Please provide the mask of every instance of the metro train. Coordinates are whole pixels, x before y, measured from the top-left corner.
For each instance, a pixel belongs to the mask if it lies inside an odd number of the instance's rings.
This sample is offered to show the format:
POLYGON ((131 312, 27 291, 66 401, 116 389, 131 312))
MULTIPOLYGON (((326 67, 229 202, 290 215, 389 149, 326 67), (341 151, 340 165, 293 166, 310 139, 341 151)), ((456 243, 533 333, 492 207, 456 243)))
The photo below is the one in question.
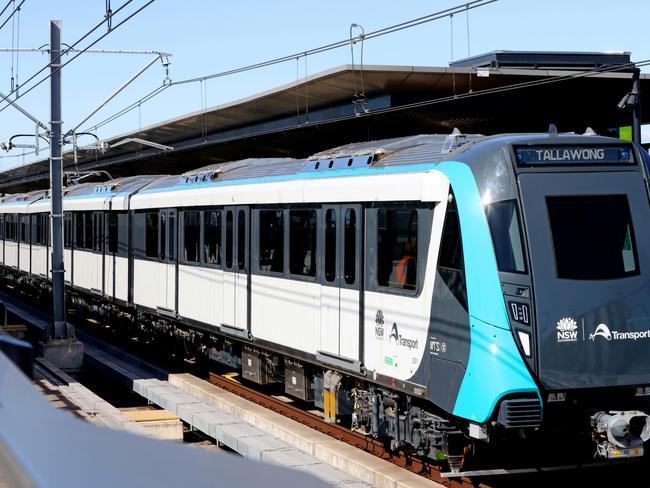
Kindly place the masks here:
MULTIPOLYGON (((610 459, 642 456, 650 433, 649 403, 650 387, 650 158, 642 148, 630 142, 594 135, 557 134, 467 135, 454 131, 453 135, 423 135, 346 145, 303 159, 250 159, 214 165, 176 176, 138 176, 67 186, 64 191, 64 261, 68 299, 78 306, 117 318, 160 340, 171 340, 240 371, 244 379, 261 384, 282 383, 287 394, 320 407, 327 421, 349 420, 353 428, 386 441, 392 448, 447 462, 453 471, 482 446, 555 446, 551 451, 585 451, 587 456, 610 459)), ((0 203, 0 258, 3 278, 47 294, 50 275, 49 191, 5 196, 0 203)))

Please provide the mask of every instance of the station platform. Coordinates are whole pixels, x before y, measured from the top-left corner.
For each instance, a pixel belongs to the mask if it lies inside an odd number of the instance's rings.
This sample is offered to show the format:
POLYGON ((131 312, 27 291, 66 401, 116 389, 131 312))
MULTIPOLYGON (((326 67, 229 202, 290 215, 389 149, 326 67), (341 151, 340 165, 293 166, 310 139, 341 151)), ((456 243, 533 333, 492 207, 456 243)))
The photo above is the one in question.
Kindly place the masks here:
MULTIPOLYGON (((170 374, 169 384, 184 393, 175 397, 174 401, 180 415, 192 416, 191 422, 202 422, 201 408, 185 402, 198 399, 204 404, 217 408, 232 418, 245 422, 254 427, 254 431, 263 433, 255 444, 261 443, 262 436, 271 436, 290 447, 261 453, 261 459, 273 461, 281 460, 318 476, 317 472, 308 465, 301 465, 303 457, 293 455, 297 450, 313 457, 319 463, 324 463, 344 473, 372 486, 384 488, 433 488, 441 485, 356 448, 245 399, 224 390, 206 381, 189 374, 170 374)), ((152 396, 161 395, 155 386, 148 386, 152 396)))

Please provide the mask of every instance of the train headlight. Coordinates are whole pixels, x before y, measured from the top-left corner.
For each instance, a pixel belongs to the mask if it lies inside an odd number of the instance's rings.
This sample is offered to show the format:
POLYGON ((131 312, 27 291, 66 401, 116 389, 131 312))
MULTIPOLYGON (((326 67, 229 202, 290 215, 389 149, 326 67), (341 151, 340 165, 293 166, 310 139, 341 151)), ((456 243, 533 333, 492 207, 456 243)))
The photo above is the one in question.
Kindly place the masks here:
POLYGON ((530 357, 531 355, 531 350, 530 335, 527 333, 523 331, 517 331, 518 338, 524 353, 526 357, 530 357))

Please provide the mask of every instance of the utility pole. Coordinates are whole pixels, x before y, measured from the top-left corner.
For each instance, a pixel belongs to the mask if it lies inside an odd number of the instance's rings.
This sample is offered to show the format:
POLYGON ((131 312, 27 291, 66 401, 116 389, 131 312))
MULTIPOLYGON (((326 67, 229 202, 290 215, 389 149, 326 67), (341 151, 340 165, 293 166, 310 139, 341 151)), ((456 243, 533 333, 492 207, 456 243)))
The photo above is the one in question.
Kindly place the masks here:
POLYGON ((75 338, 72 327, 67 324, 65 316, 65 283, 63 249, 63 177, 61 95, 61 20, 50 21, 50 98, 51 106, 50 129, 50 185, 51 207, 50 219, 52 246, 51 262, 53 319, 42 345, 42 353, 43 357, 62 369, 78 369, 83 365, 84 348, 82 343, 75 338))
POLYGON ((65 316, 65 292, 63 246, 63 233, 62 164, 61 133, 62 135, 61 97, 61 20, 50 21, 50 64, 51 82, 50 86, 51 106, 50 133, 50 169, 52 257, 53 309, 53 326, 48 339, 62 339, 68 337, 67 326, 65 316))

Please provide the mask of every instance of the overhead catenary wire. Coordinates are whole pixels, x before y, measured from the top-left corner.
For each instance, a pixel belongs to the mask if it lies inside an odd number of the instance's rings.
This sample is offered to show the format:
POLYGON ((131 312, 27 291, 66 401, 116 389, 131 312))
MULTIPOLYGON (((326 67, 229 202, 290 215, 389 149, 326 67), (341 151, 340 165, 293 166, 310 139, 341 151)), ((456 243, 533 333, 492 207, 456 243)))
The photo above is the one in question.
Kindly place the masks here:
MULTIPOLYGON (((166 52, 151 50, 150 51, 144 50, 106 49, 87 49, 83 52, 87 54, 117 54, 140 55, 152 55, 171 56, 171 54, 166 52)), ((0 48, 0 53, 18 52, 19 53, 34 52, 45 53, 49 53, 49 49, 44 47, 37 48, 0 48)), ((65 50, 64 54, 72 53, 82 51, 79 49, 69 48, 65 50)))
POLYGON ((9 7, 13 4, 15 4, 15 0, 8 0, 8 1, 4 7, 0 12, 0 17, 2 17, 2 16, 9 7))
MULTIPOLYGON (((633 67, 641 67, 650 66, 650 59, 627 63, 621 65, 596 67, 589 70, 563 75, 541 80, 535 80, 476 91, 470 91, 466 93, 417 102, 401 106, 375 110, 365 115, 371 115, 405 110, 458 100, 471 97, 488 96, 494 94, 561 82, 584 77, 594 76, 611 72, 623 71, 633 67)), ((140 105, 152 99, 171 86, 179 83, 178 82, 159 86, 137 101, 88 129, 89 131, 96 130, 112 122, 140 105)), ((332 119, 332 123, 348 117, 332 119)), ((306 66, 308 56, 304 56, 306 66)), ((308 86, 305 82, 305 91, 308 86)))
MULTIPOLYGON (((241 67, 220 72, 173 82, 176 85, 191 83, 227 76, 286 62, 292 61, 298 56, 307 56, 321 53, 348 46, 351 41, 350 37, 346 39, 321 46, 307 50, 241 67)), ((476 0, 469 2, 424 16, 370 32, 363 35, 363 39, 366 40, 382 36, 444 18, 456 13, 460 13, 468 9, 474 9, 499 1, 497 0, 476 0)), ((353 40, 361 41, 361 34, 353 40)))
MULTIPOLYGON (((77 45, 83 41, 104 24, 105 20, 102 20, 66 49, 61 51, 61 53, 56 61, 58 62, 63 56, 67 54, 69 50, 74 49, 77 45)), ((30 76, 22 85, 29 83, 44 71, 48 70, 50 67, 50 63, 48 63, 35 73, 30 76)), ((113 14, 114 15, 118 13, 135 0, 126 0, 124 4, 119 7, 113 14)), ((50 73, 48 76, 39 82, 39 84, 49 78, 52 75, 50 73)), ((97 40, 89 46, 86 46, 87 49, 98 42, 97 40)), ((16 90, 12 90, 8 95, 14 94, 16 90)), ((0 108, 0 112, 7 108, 7 106, 0 108)), ((99 40, 103 39, 108 33, 107 33, 98 39, 99 40)), ((155 0, 151 0, 146 6, 147 6, 155 0)), ((85 52, 82 49, 79 53, 85 52)), ((26 95, 25 91, 21 96, 26 95)), ((49 52, 48 48, 47 52, 49 52)))
MULTIPOLYGON (((363 33, 355 37, 350 36, 346 39, 288 55, 212 74, 171 82, 166 85, 167 87, 192 83, 202 83, 208 80, 228 76, 295 60, 304 57, 305 71, 307 73, 307 57, 313 55, 348 46, 353 43, 386 35, 447 17, 456 13, 460 13, 496 2, 499 0, 474 0, 423 16, 386 27, 378 29, 367 34, 363 33)), ((163 91, 158 87, 151 92, 115 114, 97 123, 88 130, 95 130, 107 124, 128 113, 146 101, 156 96, 163 91)), ((306 118, 308 122, 309 116, 307 93, 307 87, 305 87, 306 118)))
POLYGON ((18 6, 14 8, 14 9, 10 14, 8 18, 4 20, 4 21, 0 26, 0 30, 11 20, 16 13, 16 12, 20 11, 20 9, 25 2, 27 0, 22 0, 18 6))
POLYGON ((140 107, 149 100, 153 98, 163 91, 172 86, 168 84, 163 84, 153 89, 153 90, 134 102, 124 108, 98 123, 85 129, 86 132, 91 132, 96 131, 100 128, 110 123, 135 109, 140 107))
MULTIPOLYGON (((63 63, 53 72, 58 72, 66 66, 76 59, 88 49, 99 42, 111 33, 117 29, 143 10, 156 1, 157 0, 150 0, 136 10, 120 22, 114 26, 111 30, 106 32, 87 46, 79 51, 71 58, 64 63, 63 63)), ((49 79, 53 73, 50 73, 35 84, 31 86, 21 94, 15 98, 16 100, 24 96, 49 79)), ((118 12, 127 4, 134 0, 127 0, 127 2, 116 11, 113 15, 118 12)), ((0 113, 10 106, 10 104, 8 104, 1 108, 0 109, 0 113)), ((65 53, 64 50, 58 58, 60 60, 65 53)), ((83 40, 89 35, 85 34, 82 38, 83 40)), ((31 81, 35 76, 32 76, 27 82, 31 81)), ((70 47, 74 47, 79 41, 70 47)), ((97 28, 96 26, 93 31, 97 28)))

